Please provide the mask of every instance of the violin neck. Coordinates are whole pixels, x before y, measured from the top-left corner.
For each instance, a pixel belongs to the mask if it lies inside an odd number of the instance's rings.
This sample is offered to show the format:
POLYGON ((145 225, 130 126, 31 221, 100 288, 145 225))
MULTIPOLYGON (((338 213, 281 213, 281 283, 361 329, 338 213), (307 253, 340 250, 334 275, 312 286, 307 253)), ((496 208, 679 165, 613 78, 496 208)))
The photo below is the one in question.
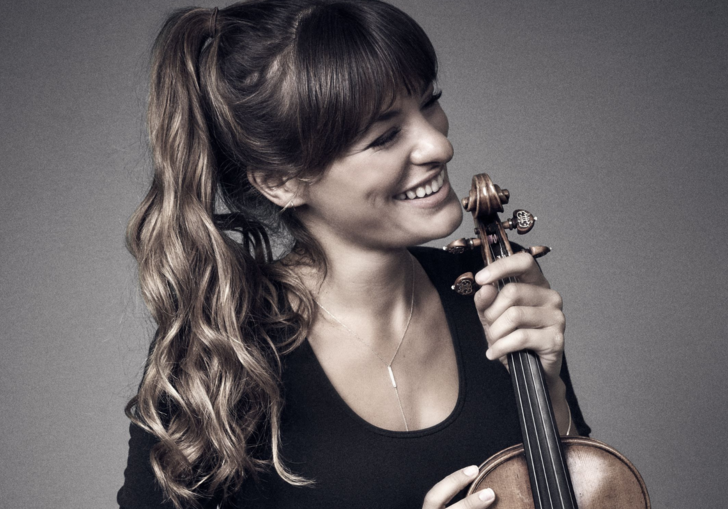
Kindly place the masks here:
POLYGON ((524 450, 528 466, 535 509, 578 509, 571 481, 560 441, 560 437, 539 358, 534 352, 526 350, 508 354, 509 369, 516 397, 523 438, 524 450))
MULTIPOLYGON (((537 355, 531 351, 523 350, 508 355, 509 368, 516 398, 535 509, 578 509, 563 451, 540 361, 537 355)), ((521 234, 528 232, 534 225, 535 217, 523 210, 516 210, 512 219, 501 222, 497 214, 503 211, 502 205, 509 202, 510 193, 494 184, 487 174, 474 175, 470 195, 462 200, 463 207, 473 214, 477 243, 480 247, 483 260, 486 265, 513 254, 514 250, 504 230, 515 228, 521 234)), ((508 283, 517 283, 516 277, 509 277, 497 283, 499 291, 508 283)))

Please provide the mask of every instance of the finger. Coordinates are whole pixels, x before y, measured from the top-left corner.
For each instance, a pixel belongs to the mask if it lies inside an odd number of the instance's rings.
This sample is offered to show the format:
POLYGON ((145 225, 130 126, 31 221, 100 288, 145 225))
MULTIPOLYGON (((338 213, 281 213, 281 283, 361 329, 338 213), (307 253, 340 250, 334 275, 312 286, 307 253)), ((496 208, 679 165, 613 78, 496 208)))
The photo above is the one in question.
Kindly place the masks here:
POLYGON ((519 329, 493 343, 486 352, 486 357, 491 360, 502 358, 509 353, 527 349, 534 351, 540 358, 547 379, 558 377, 563 355, 564 339, 563 333, 552 328, 545 329, 519 329))
POLYGON ((562 309, 563 303, 560 295, 555 291, 538 286, 520 283, 509 283, 501 289, 496 298, 492 300, 490 305, 486 307, 479 307, 479 303, 476 299, 476 305, 481 315, 481 319, 485 325, 490 326, 509 308, 513 306, 548 307, 558 309, 562 309))
POLYGON ((459 492, 474 480, 479 471, 477 466, 473 465, 457 471, 449 475, 432 487, 428 492, 425 497, 423 505, 423 509, 441 509, 459 492))
POLYGON ((564 345, 564 336, 562 332, 553 328, 547 328, 543 329, 519 329, 498 340, 491 345, 486 353, 487 357, 492 360, 505 356, 509 353, 527 349, 534 351, 540 357, 559 356, 562 354, 564 345))
POLYGON ((477 291, 474 296, 474 302, 477 310, 484 310, 491 306, 497 297, 499 293, 498 289, 494 286, 489 284, 481 287, 477 291))
POLYGON ((510 278, 518 278, 519 281, 544 287, 545 288, 550 288, 549 284, 543 275, 538 265, 530 254, 522 252, 514 255, 496 260, 477 273, 474 280, 481 286, 510 278))
POLYGON ((448 509, 466 509, 485 508, 491 506, 495 499, 495 495, 492 489, 486 488, 467 497, 455 504, 448 507, 448 509))
POLYGON ((555 330, 563 332, 565 328, 565 319, 561 310, 549 307, 512 306, 505 310, 489 327, 487 333, 488 344, 491 345, 511 333, 518 329, 535 329, 552 328, 555 330))

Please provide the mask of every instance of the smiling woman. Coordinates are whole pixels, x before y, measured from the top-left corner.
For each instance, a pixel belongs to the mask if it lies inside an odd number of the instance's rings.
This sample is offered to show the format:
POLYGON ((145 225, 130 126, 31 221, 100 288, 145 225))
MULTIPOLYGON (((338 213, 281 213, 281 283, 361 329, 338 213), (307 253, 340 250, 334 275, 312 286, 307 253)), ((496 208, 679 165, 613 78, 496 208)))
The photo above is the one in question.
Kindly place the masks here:
POLYGON ((462 217, 461 207, 446 179, 446 164, 453 156, 452 146, 447 138, 448 124, 446 116, 429 87, 421 96, 415 97, 403 93, 398 96, 391 107, 342 154, 333 160, 324 173, 311 182, 291 180, 284 186, 267 185, 264 173, 250 170, 250 180, 261 193, 280 206, 288 205, 297 209, 297 217, 328 252, 346 247, 354 249, 395 249, 418 244, 448 235, 458 227, 462 217), (433 186, 437 187, 438 193, 433 193, 433 186))
POLYGON ((449 286, 468 259, 415 246, 453 233, 463 215, 448 179, 447 164, 454 155, 436 86, 437 68, 434 50, 421 28, 404 12, 377 0, 270 0, 242 2, 222 9, 185 8, 170 17, 155 43, 148 120, 156 173, 150 191, 128 225, 128 245, 139 264, 140 283, 147 304, 158 326, 139 391, 126 408, 132 422, 128 465, 118 499, 123 508, 181 507, 446 507, 489 507, 496 494, 487 489, 463 499, 462 490, 477 474, 476 463, 521 440, 510 382, 504 365, 490 360, 527 347, 541 356, 558 426, 564 434, 588 433, 562 361, 564 322, 560 299, 527 253, 498 261, 477 276, 484 286, 473 301, 450 293, 449 286), (498 295, 490 284, 509 276, 520 280, 498 295), (290 250, 274 254, 270 240, 290 238, 290 250))

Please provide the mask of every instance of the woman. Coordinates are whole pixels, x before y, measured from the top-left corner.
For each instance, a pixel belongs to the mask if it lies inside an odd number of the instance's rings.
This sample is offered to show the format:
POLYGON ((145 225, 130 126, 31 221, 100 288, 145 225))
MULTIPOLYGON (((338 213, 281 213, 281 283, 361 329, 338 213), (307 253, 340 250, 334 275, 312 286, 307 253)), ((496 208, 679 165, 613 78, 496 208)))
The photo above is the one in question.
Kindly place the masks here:
POLYGON ((400 10, 379 1, 274 0, 245 2, 222 9, 185 9, 171 16, 155 44, 148 120, 155 170, 151 190, 129 224, 128 243, 139 264, 141 289, 158 327, 140 388, 126 410, 132 422, 129 461, 118 499, 122 508, 189 507, 488 507, 495 496, 489 489, 463 499, 459 493, 476 475, 474 464, 521 440, 509 377, 501 360, 510 351, 531 347, 541 356, 561 433, 588 433, 562 363, 564 322, 559 295, 551 289, 530 255, 522 253, 495 263, 476 275, 481 287, 474 300, 450 293, 449 284, 471 262, 466 258, 412 246, 449 235, 459 226, 463 214, 448 180, 447 165, 453 154, 446 116, 438 102, 435 52, 420 27, 400 10), (491 284, 509 275, 521 280, 498 293, 491 284))

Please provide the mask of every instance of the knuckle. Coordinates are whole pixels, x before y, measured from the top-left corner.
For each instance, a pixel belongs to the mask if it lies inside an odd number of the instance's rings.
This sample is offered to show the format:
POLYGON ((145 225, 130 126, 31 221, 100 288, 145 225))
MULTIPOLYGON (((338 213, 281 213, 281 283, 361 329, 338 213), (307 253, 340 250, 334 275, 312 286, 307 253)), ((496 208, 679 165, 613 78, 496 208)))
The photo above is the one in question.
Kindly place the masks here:
POLYGON ((565 341, 564 334, 558 331, 554 334, 554 335, 553 339, 554 349, 558 351, 562 351, 564 346, 565 341))
POLYGON ((528 330, 524 329, 517 329, 512 335, 513 341, 517 348, 519 349, 528 343, 529 338, 529 334, 528 330))
POLYGON ((523 261, 523 263, 527 270, 530 269, 537 267, 537 264, 534 257, 527 251, 520 251, 522 252, 518 253, 523 261))
POLYGON ((478 311, 482 318, 487 320, 492 321, 492 306, 495 296, 487 294, 491 291, 490 290, 486 290, 484 285, 476 294, 475 297, 475 304, 478 311))
POLYGON ((565 315, 561 312, 559 310, 555 316, 555 324, 561 332, 565 329, 566 321, 565 315))
POLYGON ((519 290, 519 285, 516 283, 507 283, 500 292, 501 299, 506 299, 507 303, 513 303, 517 297, 519 290))
POLYGON ((509 308, 504 314, 504 318, 508 324, 515 327, 523 323, 525 317, 525 313, 524 309, 520 307, 515 306, 509 308))
POLYGON ((550 299, 550 304, 554 307, 560 310, 564 309, 563 308, 563 299, 561 295, 557 292, 552 290, 550 290, 551 294, 550 299))

